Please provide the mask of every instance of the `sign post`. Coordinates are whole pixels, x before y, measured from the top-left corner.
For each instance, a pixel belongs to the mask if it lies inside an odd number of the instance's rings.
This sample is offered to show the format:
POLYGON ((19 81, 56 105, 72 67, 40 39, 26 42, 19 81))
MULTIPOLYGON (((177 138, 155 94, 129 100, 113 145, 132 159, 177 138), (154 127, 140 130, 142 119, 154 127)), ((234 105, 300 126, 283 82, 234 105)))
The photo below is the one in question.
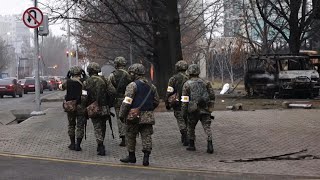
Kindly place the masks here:
POLYGON ((34 7, 28 8, 23 14, 23 21, 26 26, 30 28, 34 28, 34 38, 35 54, 34 61, 35 89, 35 96, 36 94, 35 101, 36 105, 35 110, 30 114, 34 116, 39 115, 44 115, 45 113, 41 111, 40 102, 40 86, 39 67, 39 51, 38 32, 38 28, 41 24, 43 20, 43 14, 40 9, 37 8, 37 0, 34 0, 34 7))

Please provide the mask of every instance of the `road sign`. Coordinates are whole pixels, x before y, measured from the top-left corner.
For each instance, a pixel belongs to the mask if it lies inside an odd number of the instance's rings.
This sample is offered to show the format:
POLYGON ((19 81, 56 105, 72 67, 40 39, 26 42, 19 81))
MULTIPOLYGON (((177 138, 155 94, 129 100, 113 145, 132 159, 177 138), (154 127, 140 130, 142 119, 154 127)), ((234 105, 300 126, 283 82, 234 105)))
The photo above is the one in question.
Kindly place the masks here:
POLYGON ((38 28, 41 24, 43 20, 43 14, 41 10, 35 7, 30 7, 32 8, 28 8, 23 14, 23 21, 26 26, 30 28, 38 28))

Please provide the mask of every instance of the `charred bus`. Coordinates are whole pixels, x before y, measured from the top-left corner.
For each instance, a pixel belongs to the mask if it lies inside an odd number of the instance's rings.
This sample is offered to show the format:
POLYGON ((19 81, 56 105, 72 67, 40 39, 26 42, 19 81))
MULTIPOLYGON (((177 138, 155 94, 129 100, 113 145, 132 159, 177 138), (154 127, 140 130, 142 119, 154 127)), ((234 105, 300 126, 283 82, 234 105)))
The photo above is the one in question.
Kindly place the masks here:
POLYGON ((319 95, 319 74, 314 65, 312 64, 310 56, 306 55, 258 55, 256 56, 252 56, 247 59, 247 69, 244 80, 246 90, 249 96, 253 96, 255 95, 269 97, 276 97, 274 96, 282 97, 287 96, 294 97, 297 95, 303 95, 311 98, 315 97, 319 95))

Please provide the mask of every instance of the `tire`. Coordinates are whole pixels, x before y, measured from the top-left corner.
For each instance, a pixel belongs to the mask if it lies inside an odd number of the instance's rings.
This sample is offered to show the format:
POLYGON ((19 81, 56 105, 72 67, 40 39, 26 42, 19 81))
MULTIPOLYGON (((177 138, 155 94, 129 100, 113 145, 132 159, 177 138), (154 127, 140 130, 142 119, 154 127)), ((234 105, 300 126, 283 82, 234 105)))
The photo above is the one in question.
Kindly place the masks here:
POLYGON ((23 98, 23 93, 21 91, 21 94, 19 94, 20 99, 22 96, 23 98))
POLYGON ((26 91, 24 91, 24 94, 28 94, 28 92, 26 91))
POLYGON ((0 98, 3 98, 5 96, 1 95, 0 94, 0 98))
POLYGON ((15 93, 11 96, 14 98, 16 98, 16 92, 13 92, 15 93))
POLYGON ((40 94, 43 94, 43 91, 40 91, 40 94))

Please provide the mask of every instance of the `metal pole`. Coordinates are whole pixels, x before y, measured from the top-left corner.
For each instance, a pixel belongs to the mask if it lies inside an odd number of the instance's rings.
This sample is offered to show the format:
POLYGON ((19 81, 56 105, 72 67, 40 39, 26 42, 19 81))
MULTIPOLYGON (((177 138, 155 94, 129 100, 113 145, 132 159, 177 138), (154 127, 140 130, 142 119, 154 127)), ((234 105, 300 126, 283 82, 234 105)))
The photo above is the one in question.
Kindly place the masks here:
MULTIPOLYGON (((34 36, 35 54, 35 95, 36 111, 40 111, 40 89, 39 72, 39 50, 38 33, 38 28, 35 28, 34 31, 34 36)), ((34 0, 34 7, 37 7, 37 0, 34 0)))
POLYGON ((68 0, 66 1, 67 5, 67 50, 69 53, 68 57, 69 69, 70 69, 72 65, 71 62, 71 54, 70 56, 71 51, 70 48, 71 50, 70 43, 70 28, 69 13, 69 9, 68 11, 69 7, 69 3, 68 0))

